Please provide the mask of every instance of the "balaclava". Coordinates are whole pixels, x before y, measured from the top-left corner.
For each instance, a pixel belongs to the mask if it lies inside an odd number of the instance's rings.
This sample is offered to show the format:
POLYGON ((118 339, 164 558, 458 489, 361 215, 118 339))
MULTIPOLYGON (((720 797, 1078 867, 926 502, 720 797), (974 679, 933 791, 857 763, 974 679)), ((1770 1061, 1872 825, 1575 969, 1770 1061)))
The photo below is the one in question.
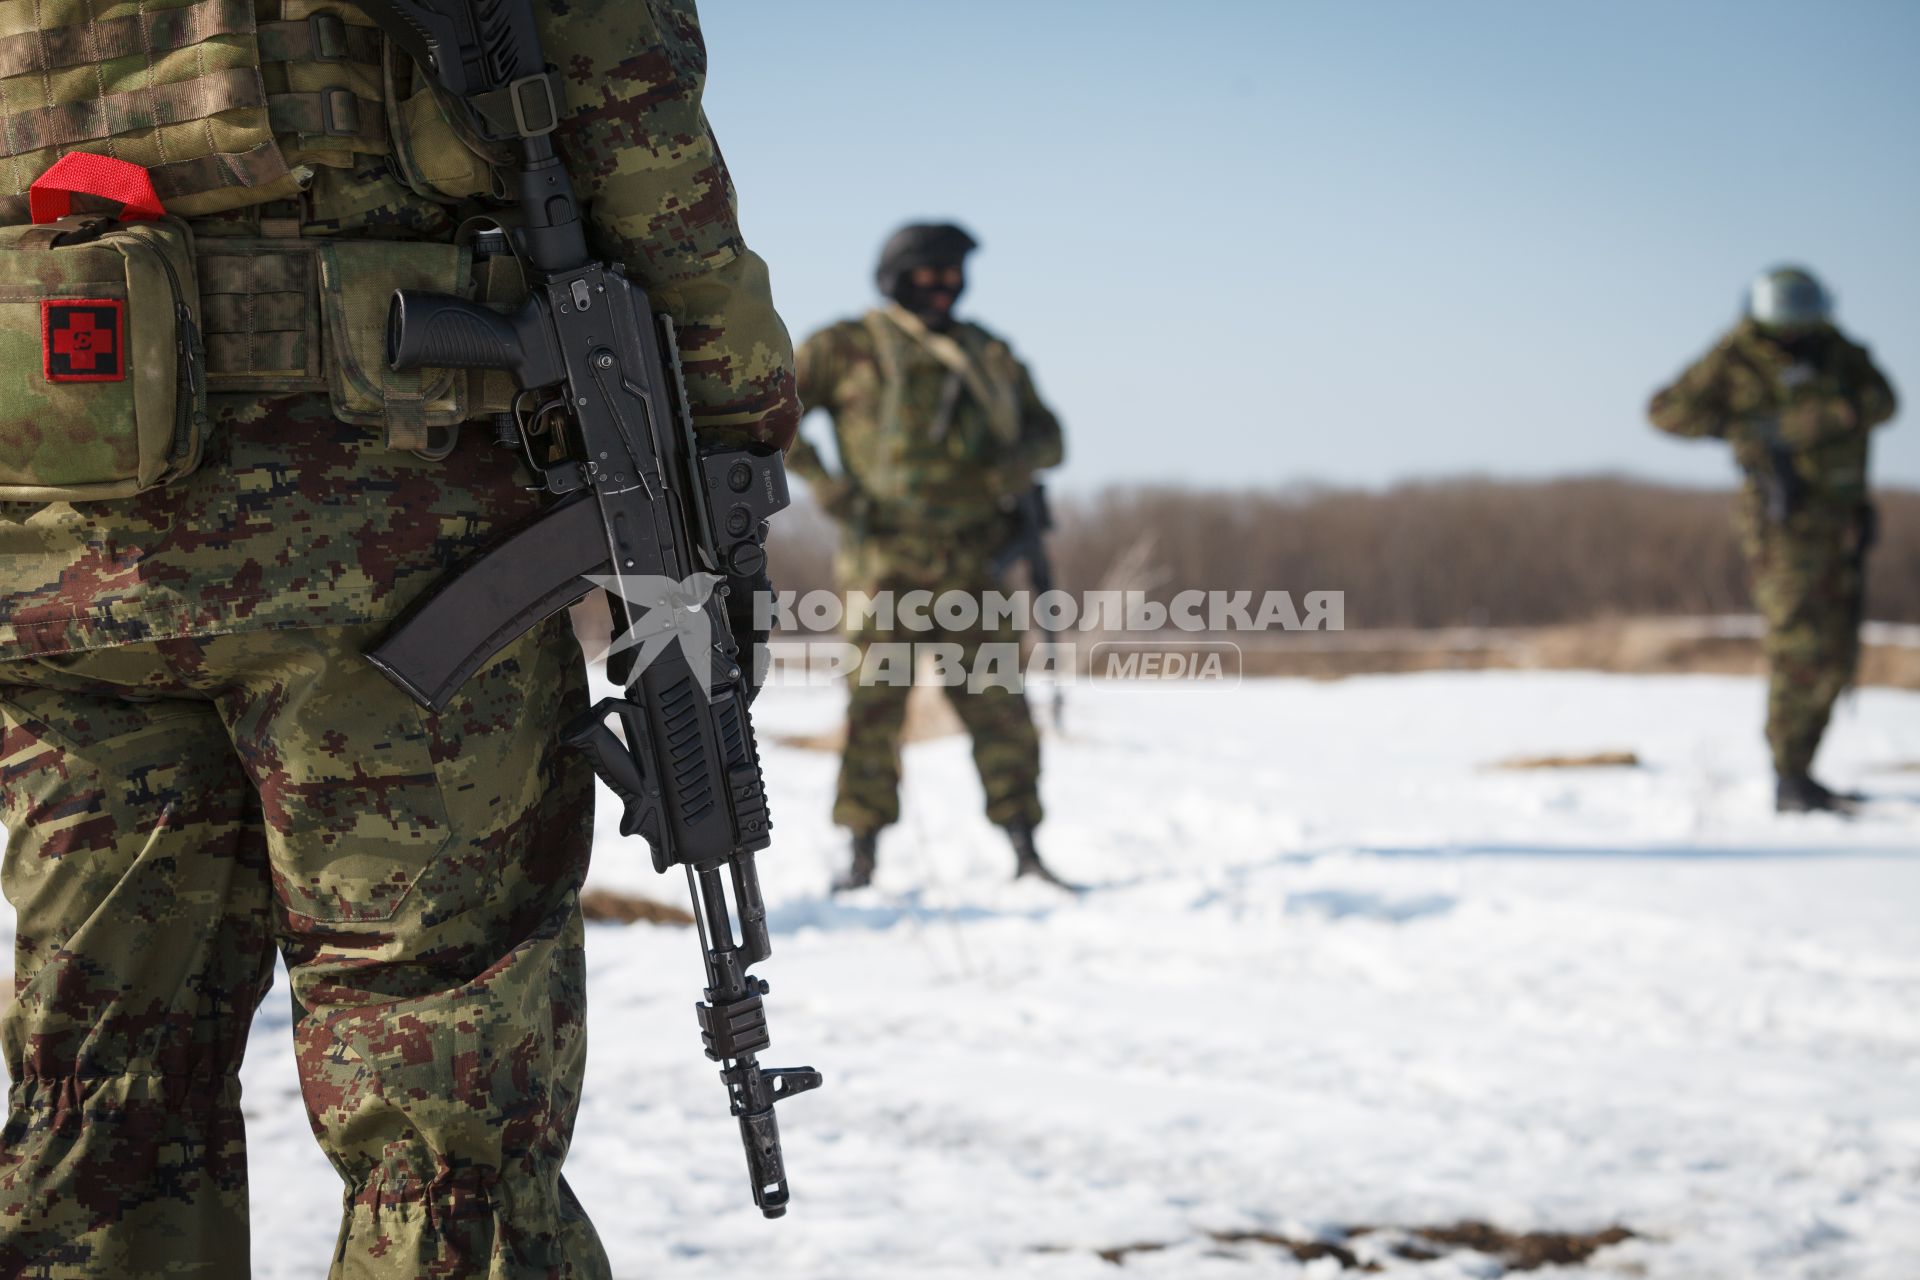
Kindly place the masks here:
POLYGON ((951 324, 952 308, 961 290, 922 289, 910 279, 915 268, 936 268, 963 267, 968 254, 978 247, 976 239, 955 224, 934 224, 912 224, 899 229, 884 245, 875 278, 881 293, 921 319, 930 329, 943 330, 951 324))

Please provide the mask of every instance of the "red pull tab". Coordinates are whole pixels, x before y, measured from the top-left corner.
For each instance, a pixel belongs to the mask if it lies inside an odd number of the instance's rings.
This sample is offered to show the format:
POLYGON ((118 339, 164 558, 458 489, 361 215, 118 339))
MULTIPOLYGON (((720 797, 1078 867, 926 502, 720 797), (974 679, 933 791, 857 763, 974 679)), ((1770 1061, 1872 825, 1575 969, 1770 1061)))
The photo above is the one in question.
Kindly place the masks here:
POLYGON ((166 214, 148 171, 135 163, 93 153, 71 152, 58 159, 29 189, 31 220, 36 224, 54 221, 71 212, 71 194, 91 195, 122 204, 120 218, 127 221, 159 219, 166 214))

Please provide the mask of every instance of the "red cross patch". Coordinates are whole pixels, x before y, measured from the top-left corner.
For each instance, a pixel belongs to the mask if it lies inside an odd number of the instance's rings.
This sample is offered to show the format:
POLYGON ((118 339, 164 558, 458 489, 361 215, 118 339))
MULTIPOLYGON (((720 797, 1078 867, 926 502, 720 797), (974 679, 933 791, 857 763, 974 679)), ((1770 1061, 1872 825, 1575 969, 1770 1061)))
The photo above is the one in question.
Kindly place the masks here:
POLYGON ((115 299, 87 300, 54 299, 42 301, 44 372, 49 383, 122 381, 126 378, 125 350, 124 301, 115 299))

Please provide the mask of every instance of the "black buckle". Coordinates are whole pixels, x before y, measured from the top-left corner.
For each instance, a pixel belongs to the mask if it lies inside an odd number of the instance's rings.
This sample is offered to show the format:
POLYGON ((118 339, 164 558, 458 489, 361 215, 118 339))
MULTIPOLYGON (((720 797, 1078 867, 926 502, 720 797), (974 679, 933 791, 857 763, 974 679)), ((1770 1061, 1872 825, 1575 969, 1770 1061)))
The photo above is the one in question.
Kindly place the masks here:
POLYGON ((322 126, 326 136, 354 138, 360 134, 360 119, 358 100, 350 90, 342 89, 324 91, 322 98, 322 126))
POLYGON ((311 55, 315 61, 326 62, 346 61, 349 56, 348 34, 346 24, 338 14, 324 12, 310 15, 307 21, 310 35, 311 55))
POLYGON ((467 101, 487 137, 494 139, 516 136, 523 138, 542 136, 553 132, 558 126, 564 96, 554 74, 545 73, 520 78, 499 89, 478 95, 467 101))
POLYGON ((556 130, 560 117, 560 95, 551 75, 543 73, 525 77, 510 83, 507 89, 513 112, 515 126, 521 137, 543 136, 556 130))
POLYGON ((65 247, 89 243, 98 239, 119 224, 115 218, 98 216, 81 219, 70 217, 61 220, 58 225, 75 224, 56 234, 50 242, 53 247, 65 247))

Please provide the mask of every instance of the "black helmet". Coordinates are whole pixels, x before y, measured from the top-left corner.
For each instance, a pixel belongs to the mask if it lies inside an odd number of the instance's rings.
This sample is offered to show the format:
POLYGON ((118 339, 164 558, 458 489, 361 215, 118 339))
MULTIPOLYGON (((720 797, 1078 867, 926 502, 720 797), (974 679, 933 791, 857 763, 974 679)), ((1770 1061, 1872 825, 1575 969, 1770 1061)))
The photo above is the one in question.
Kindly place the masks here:
POLYGON ((881 295, 891 298, 896 297, 901 284, 907 274, 916 268, 962 266, 966 256, 978 247, 978 242, 965 230, 951 223, 918 223, 902 227, 888 239, 882 250, 875 277, 881 295))

